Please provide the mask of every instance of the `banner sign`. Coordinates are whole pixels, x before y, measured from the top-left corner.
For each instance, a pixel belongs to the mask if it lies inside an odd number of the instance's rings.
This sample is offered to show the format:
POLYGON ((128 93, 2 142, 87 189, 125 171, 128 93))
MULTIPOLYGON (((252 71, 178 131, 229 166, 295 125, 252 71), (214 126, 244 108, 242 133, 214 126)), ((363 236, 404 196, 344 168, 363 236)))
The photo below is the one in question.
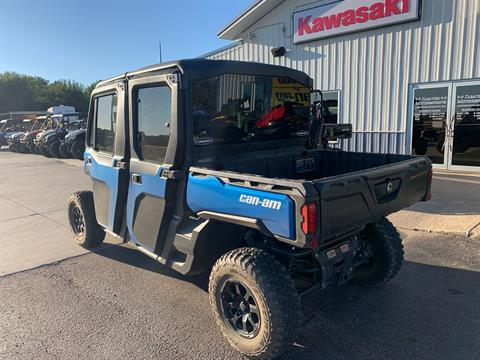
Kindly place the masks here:
POLYGON ((293 13, 294 39, 294 44, 340 35, 347 33, 362 31, 367 29, 405 22, 418 20, 420 16, 420 0, 344 0, 336 1, 320 6, 293 13))

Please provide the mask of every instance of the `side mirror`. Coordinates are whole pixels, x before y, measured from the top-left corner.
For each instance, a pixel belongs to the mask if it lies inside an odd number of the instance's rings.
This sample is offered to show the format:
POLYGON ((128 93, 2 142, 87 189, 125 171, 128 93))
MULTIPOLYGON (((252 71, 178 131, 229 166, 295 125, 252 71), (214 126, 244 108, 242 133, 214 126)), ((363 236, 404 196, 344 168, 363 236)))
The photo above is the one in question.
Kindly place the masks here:
POLYGON ((348 139, 352 137, 352 124, 324 124, 323 127, 322 140, 327 142, 330 141, 335 141, 339 139, 348 139))

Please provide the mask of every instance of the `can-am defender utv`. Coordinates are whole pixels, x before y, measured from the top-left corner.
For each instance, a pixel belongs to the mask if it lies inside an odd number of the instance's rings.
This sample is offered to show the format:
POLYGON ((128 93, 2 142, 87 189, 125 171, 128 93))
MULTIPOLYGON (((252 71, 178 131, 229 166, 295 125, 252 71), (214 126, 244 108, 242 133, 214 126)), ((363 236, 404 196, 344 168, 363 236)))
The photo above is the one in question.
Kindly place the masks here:
POLYGON ((403 259, 402 241, 398 232, 385 216, 412 204, 430 199, 431 161, 423 156, 360 153, 325 149, 326 141, 351 136, 351 125, 325 125, 321 100, 314 104, 313 115, 310 108, 313 81, 304 73, 288 68, 255 63, 197 59, 166 63, 137 70, 99 83, 92 94, 87 128, 84 166, 93 183, 93 191, 80 191, 69 197, 68 214, 76 242, 85 247, 100 245, 106 232, 117 235, 148 256, 185 275, 210 270, 209 290, 210 302, 215 320, 225 337, 234 348, 251 357, 273 358, 285 352, 295 339, 302 317, 299 295, 314 286, 325 288, 351 281, 369 287, 381 285, 394 277, 400 269, 403 259))

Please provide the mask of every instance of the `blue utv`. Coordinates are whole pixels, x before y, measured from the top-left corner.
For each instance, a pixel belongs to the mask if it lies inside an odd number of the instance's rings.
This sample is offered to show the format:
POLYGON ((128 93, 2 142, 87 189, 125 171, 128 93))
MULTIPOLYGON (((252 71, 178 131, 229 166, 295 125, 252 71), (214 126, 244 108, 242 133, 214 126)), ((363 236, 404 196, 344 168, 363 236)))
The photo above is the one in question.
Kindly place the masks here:
POLYGON ((315 286, 326 288, 352 281, 361 286, 372 287, 381 285, 394 277, 400 269, 403 259, 402 239, 394 226, 386 219, 387 215, 430 197, 432 169, 430 160, 423 156, 359 153, 327 148, 329 141, 351 137, 352 130, 349 124, 326 124, 320 91, 312 89, 313 80, 302 72, 288 68, 255 63, 196 59, 165 63, 132 71, 99 83, 92 94, 86 130, 85 171, 92 178, 93 191, 80 191, 69 197, 68 216, 77 242, 84 247, 94 247, 102 242, 106 233, 113 234, 160 263, 186 275, 210 270, 209 295, 214 317, 222 333, 233 347, 251 358, 270 359, 284 353, 293 342, 302 319, 300 296, 315 286))

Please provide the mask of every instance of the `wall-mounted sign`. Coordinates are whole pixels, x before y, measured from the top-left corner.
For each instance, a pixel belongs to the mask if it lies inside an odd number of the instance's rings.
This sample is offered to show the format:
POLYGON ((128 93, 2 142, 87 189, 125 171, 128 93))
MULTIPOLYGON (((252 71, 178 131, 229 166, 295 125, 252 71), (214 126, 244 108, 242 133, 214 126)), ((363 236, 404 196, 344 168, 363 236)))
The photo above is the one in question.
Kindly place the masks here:
POLYGON ((293 13, 294 37, 294 44, 343 34, 351 32, 356 32, 377 27, 381 27, 398 23, 417 20, 420 16, 420 0, 342 0, 333 2, 324 5, 293 13))

